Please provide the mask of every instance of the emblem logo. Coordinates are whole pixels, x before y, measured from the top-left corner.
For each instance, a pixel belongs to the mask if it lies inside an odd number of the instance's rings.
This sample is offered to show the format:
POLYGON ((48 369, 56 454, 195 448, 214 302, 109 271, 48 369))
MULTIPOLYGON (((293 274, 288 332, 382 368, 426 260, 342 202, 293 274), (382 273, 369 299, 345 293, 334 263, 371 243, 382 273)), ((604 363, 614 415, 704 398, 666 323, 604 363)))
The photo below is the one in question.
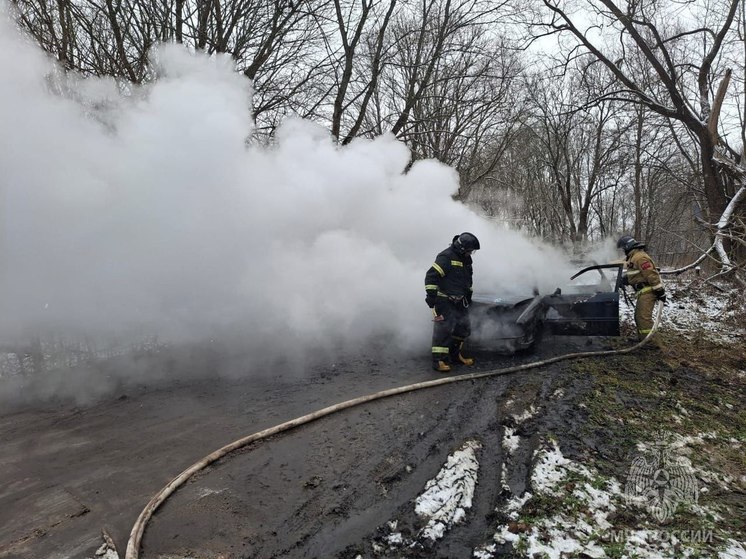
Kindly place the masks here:
POLYGON ((643 504, 659 522, 664 522, 673 516, 680 503, 696 503, 698 499, 698 489, 696 479, 691 469, 683 459, 675 454, 675 450, 663 437, 659 437, 648 451, 635 457, 631 464, 624 492, 625 500, 629 503, 643 504))

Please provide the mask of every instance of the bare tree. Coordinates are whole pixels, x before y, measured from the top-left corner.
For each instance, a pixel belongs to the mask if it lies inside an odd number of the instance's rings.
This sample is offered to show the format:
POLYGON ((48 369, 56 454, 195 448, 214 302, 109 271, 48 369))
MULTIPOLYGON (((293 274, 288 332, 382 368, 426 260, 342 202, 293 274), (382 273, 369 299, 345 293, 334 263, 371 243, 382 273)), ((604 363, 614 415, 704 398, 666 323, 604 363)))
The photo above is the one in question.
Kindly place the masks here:
POLYGON ((369 104, 379 81, 382 69, 386 62, 386 56, 384 52, 387 31, 397 4, 397 0, 388 0, 381 2, 374 0, 362 0, 359 6, 352 4, 346 6, 339 0, 334 0, 339 47, 330 55, 335 61, 335 89, 331 122, 332 135, 343 143, 349 143, 360 131, 369 104), (347 125, 343 137, 342 130, 344 121, 347 125))
POLYGON ((528 88, 531 104, 530 124, 535 152, 531 157, 529 176, 531 181, 524 190, 542 190, 543 194, 533 196, 533 201, 548 205, 547 214, 557 224, 553 227, 555 238, 560 241, 569 241, 578 246, 587 241, 594 225, 594 203, 607 192, 618 189, 627 172, 629 153, 623 147, 629 124, 617 103, 603 100, 591 106, 586 102, 588 94, 582 84, 577 83, 580 73, 576 72, 563 81, 533 79, 528 88))
POLYGON ((587 5, 592 11, 590 17, 604 32, 589 32, 578 13, 571 13, 568 4, 562 0, 541 0, 549 18, 536 24, 545 33, 553 33, 570 37, 575 41, 566 55, 571 58, 586 53, 606 68, 616 87, 603 95, 607 99, 616 99, 643 105, 666 118, 681 122, 697 144, 709 224, 717 223, 715 239, 721 261, 726 268, 731 262, 722 245, 723 216, 727 216, 731 201, 738 198, 743 183, 739 182, 737 169, 740 163, 740 150, 733 150, 717 133, 722 104, 728 88, 731 73, 717 65, 725 44, 733 38, 733 24, 739 4, 738 0, 728 0, 708 6, 707 14, 696 14, 697 18, 671 18, 678 6, 673 3, 627 1, 619 5, 612 0, 588 0, 587 5), (636 55, 657 78, 655 84, 639 80, 629 63, 630 57, 636 55))

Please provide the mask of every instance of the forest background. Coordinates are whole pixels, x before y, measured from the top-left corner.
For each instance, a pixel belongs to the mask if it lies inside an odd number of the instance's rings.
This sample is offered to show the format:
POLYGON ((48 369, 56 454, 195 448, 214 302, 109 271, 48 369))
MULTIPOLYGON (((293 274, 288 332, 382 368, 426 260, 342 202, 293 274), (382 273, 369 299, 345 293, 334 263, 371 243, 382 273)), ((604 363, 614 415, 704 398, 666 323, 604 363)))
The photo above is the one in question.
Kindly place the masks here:
MULTIPOLYGON (((590 243, 625 231, 652 244, 660 265, 668 268, 700 263, 712 272, 740 279, 746 259, 743 147, 746 143, 746 9, 740 0, 629 0, 532 0, 528 2, 475 0, 13 0, 18 25, 59 62, 61 71, 76 70, 84 76, 111 76, 125 95, 159 76, 151 48, 161 42, 174 42, 209 53, 227 53, 254 87, 250 142, 271 144, 280 121, 293 114, 325 125, 339 144, 391 132, 411 149, 412 159, 435 158, 457 169, 461 182, 455 198, 517 229, 580 252, 590 243)), ((61 94, 75 95, 62 79, 49 81, 61 94)))

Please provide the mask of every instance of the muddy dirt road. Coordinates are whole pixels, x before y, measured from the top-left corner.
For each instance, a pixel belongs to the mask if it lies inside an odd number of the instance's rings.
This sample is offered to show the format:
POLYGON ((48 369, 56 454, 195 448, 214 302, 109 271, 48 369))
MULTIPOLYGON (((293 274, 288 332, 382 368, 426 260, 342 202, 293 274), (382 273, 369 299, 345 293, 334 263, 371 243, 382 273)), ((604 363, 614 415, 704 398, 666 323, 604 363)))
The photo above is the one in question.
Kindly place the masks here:
MULTIPOLYGON (((442 539, 409 549, 408 557, 471 557, 474 549, 490 539, 495 506, 512 494, 521 495, 528 478, 537 434, 575 432, 581 420, 574 402, 588 388, 580 378, 563 375, 563 364, 514 375, 423 390, 347 410, 239 452, 208 469, 177 492, 151 520, 143 542, 143 557, 357 557, 395 553, 382 544, 392 520, 403 535, 414 538, 424 523, 415 515, 413 501, 441 468, 449 454, 469 439, 480 441, 478 487, 465 522, 450 529, 442 539), (521 445, 509 455, 502 449, 505 425, 520 435, 521 445)), ((434 378, 422 356, 379 355, 346 357, 322 364, 301 375, 291 371, 247 371, 243 378, 181 381, 154 388, 137 387, 121 388, 97 403, 83 407, 60 403, 7 411, 0 416, 0 479, 0 558, 91 558, 101 541, 100 530, 106 526, 122 554, 134 520, 152 495, 183 469, 215 449, 238 438, 332 404, 375 391, 434 378)), ((599 349, 601 340, 588 347, 585 340, 554 338, 542 344, 539 352, 516 357, 479 354, 478 369, 490 369, 584 349, 599 349)), ((581 445, 566 450, 579 456, 588 450, 581 445)))

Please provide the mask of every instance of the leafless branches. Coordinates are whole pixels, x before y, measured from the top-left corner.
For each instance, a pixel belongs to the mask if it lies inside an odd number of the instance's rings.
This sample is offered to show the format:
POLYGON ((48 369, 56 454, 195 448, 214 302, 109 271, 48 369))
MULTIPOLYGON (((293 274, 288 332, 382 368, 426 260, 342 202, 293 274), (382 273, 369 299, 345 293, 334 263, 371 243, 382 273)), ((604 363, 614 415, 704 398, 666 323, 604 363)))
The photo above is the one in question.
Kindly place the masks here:
POLYGON ((691 243, 714 246, 722 264, 736 266, 746 259, 743 231, 743 143, 746 136, 746 14, 739 0, 715 0, 706 7, 691 3, 588 0, 582 14, 568 0, 540 0, 520 9, 514 2, 485 0, 14 0, 20 25, 66 69, 77 69, 85 75, 109 75, 126 86, 153 79, 150 49, 159 42, 180 42, 187 48, 231 55, 238 71, 253 81, 255 133, 259 140, 268 139, 285 116, 296 114, 323 123, 340 144, 390 131, 410 147, 413 159, 434 157, 457 168, 461 181, 456 197, 542 236, 574 244, 625 230, 642 237, 659 236, 659 248, 672 255, 691 250, 691 243), (736 127, 724 125, 733 114, 742 115, 736 127), (521 35, 516 24, 520 21, 533 36, 521 35), (558 45, 545 51, 541 45, 552 38, 558 45))

